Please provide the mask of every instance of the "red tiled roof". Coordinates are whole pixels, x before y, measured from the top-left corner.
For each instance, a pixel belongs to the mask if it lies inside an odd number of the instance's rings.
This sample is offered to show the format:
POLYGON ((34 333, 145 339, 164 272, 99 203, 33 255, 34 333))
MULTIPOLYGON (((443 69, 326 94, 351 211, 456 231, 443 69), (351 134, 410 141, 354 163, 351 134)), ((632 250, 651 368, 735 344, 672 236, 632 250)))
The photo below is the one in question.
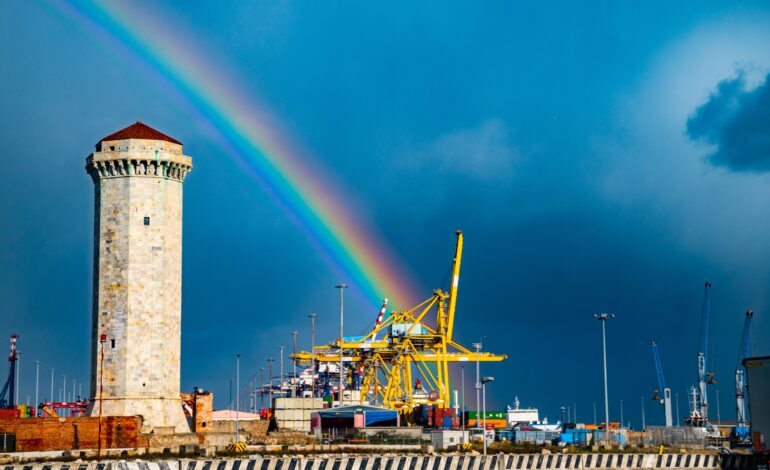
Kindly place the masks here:
POLYGON ((131 139, 162 140, 181 145, 182 143, 173 138, 154 129, 138 121, 136 123, 103 138, 99 141, 105 141, 131 139))

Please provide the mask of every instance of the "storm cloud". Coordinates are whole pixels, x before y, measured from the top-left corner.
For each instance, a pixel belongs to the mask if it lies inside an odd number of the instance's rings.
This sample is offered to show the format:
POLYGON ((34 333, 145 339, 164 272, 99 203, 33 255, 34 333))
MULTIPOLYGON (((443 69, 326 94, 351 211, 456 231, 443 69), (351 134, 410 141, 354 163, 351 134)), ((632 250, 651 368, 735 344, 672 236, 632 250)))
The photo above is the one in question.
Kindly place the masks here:
POLYGON ((687 124, 687 134, 691 139, 713 145, 715 150, 706 157, 713 166, 724 167, 735 172, 770 172, 770 74, 766 75, 761 85, 749 91, 744 75, 740 73, 737 77, 721 81, 707 101, 698 107, 689 118, 687 124))

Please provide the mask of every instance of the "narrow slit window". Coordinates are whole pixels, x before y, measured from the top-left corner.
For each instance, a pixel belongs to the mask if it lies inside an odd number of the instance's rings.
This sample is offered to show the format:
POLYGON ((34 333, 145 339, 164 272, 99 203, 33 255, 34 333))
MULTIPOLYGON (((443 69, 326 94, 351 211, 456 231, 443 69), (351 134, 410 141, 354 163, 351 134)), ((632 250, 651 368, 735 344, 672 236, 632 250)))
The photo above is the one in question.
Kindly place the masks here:
POLYGON ((144 217, 143 222, 145 226, 149 226, 150 224, 150 217, 144 217))
POLYGON ((116 340, 115 339, 111 339, 111 348, 113 348, 114 349, 116 344, 116 340))

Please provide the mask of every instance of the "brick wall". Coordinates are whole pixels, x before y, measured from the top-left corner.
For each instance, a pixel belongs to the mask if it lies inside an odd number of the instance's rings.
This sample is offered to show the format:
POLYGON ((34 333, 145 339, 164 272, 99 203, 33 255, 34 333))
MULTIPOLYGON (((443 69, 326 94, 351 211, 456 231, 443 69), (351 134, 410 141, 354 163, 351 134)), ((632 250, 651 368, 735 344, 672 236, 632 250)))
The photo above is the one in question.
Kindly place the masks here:
MULTIPOLYGON (((97 449, 99 429, 99 419, 95 417, 80 417, 78 418, 39 418, 17 419, 0 419, 0 433, 14 433, 16 437, 16 451, 34 451, 89 449, 97 449)), ((146 439, 140 437, 141 417, 102 417, 102 448, 126 448, 147 447, 146 439)))
POLYGON ((208 432, 212 426, 213 400, 213 394, 209 392, 195 394, 191 393, 182 393, 180 398, 184 401, 193 409, 193 425, 191 431, 197 433, 201 433, 208 432))

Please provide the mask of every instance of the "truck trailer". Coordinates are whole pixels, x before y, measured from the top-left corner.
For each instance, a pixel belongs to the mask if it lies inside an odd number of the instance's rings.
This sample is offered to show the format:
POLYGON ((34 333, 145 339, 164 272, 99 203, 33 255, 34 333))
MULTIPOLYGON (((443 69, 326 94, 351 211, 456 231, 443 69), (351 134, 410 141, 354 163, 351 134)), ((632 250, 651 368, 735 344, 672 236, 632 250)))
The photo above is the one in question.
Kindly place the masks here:
POLYGON ((753 444, 754 459, 757 470, 770 470, 768 463, 770 459, 770 356, 747 358, 743 361, 747 374, 747 388, 749 400, 749 407, 750 427, 753 444))

